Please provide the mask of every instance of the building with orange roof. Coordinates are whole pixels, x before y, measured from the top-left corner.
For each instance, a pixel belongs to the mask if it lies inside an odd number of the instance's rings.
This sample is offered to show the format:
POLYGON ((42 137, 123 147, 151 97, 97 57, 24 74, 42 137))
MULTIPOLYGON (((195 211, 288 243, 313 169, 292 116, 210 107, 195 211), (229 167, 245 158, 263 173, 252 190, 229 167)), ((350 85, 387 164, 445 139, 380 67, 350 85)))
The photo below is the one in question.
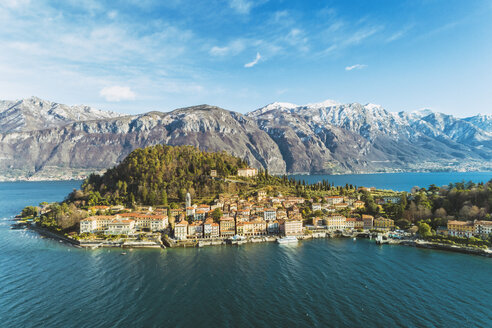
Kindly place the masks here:
POLYGON ((174 233, 175 238, 179 240, 183 240, 187 238, 188 229, 188 222, 185 220, 181 220, 181 221, 175 224, 174 233))
POLYGON ((303 224, 302 220, 288 219, 286 220, 281 220, 279 221, 280 233, 286 236, 294 236, 303 234, 303 224))
POLYGON ((212 238, 212 229, 213 231, 212 225, 214 222, 212 218, 209 218, 205 220, 203 224, 203 237, 206 238, 212 238))
POLYGON ((374 217, 370 215, 362 215, 363 225, 363 229, 368 230, 369 230, 373 229, 374 221, 374 217))
POLYGON ((122 234, 127 235, 135 233, 135 221, 131 219, 115 219, 110 224, 109 222, 108 227, 104 234, 113 235, 120 235, 122 234))
POLYGON ((188 225, 188 238, 202 238, 203 236, 203 222, 201 221, 195 221, 188 225))
POLYGON ((234 218, 230 217, 222 217, 220 220, 220 236, 223 237, 231 237, 235 235, 236 231, 235 222, 234 218))
POLYGON ((447 224, 448 230, 448 234, 451 236, 464 237, 468 237, 468 238, 472 236, 474 232, 474 225, 472 221, 464 221, 450 220, 447 224))

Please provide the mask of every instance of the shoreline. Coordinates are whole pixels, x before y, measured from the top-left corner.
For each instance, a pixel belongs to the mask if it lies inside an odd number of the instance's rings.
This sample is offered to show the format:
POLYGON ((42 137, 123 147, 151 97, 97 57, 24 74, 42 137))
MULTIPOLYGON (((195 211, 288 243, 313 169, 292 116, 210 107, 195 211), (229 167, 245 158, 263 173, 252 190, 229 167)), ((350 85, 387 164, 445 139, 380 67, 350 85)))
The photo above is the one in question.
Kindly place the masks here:
MULTIPOLYGON (((95 241, 91 242, 87 241, 78 241, 56 233, 44 228, 33 225, 26 225, 26 228, 35 231, 39 234, 54 240, 58 240, 77 248, 81 248, 89 250, 93 250, 101 247, 106 248, 136 249, 143 248, 150 249, 185 248, 199 248, 207 246, 223 246, 221 245, 232 246, 246 244, 271 243, 275 241, 282 236, 259 236, 251 238, 246 238, 245 240, 232 242, 228 238, 210 239, 198 239, 182 241, 178 241, 171 239, 173 245, 167 245, 150 241, 140 242, 126 242, 95 241)), ((383 244, 413 247, 417 248, 441 250, 451 252, 482 256, 492 258, 492 250, 488 250, 464 246, 451 245, 435 243, 417 240, 396 240, 392 239, 379 246, 385 246, 383 244)), ((299 240, 307 240, 329 238, 353 238, 368 239, 370 233, 365 232, 350 236, 343 235, 342 233, 322 232, 308 235, 296 236, 299 240)))
MULTIPOLYGON (((304 172, 284 173, 288 176, 335 176, 358 175, 366 175, 389 174, 421 173, 492 173, 492 171, 482 170, 414 170, 395 170, 395 171, 373 172, 375 171, 361 172, 333 173, 314 173, 304 172)), ((72 181, 82 181, 87 177, 81 176, 76 177, 64 178, 36 178, 26 177, 4 178, 0 178, 0 183, 6 182, 49 182, 72 181)), ((283 174, 271 174, 273 175, 282 176, 283 174)))

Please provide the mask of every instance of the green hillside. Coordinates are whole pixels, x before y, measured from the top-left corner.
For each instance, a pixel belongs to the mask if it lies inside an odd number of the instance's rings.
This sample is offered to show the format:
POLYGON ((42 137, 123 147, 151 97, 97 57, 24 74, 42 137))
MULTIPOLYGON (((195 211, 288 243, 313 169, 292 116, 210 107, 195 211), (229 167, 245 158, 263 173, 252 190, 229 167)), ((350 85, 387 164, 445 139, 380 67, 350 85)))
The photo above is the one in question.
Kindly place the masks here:
POLYGON ((222 192, 236 192, 237 184, 224 181, 224 177, 235 175, 238 169, 247 167, 247 163, 243 160, 223 152, 205 152, 191 146, 173 146, 158 145, 141 149, 137 149, 130 154, 118 165, 101 176, 93 174, 83 183, 82 188, 83 195, 71 195, 72 200, 84 197, 88 205, 103 204, 133 204, 137 203, 150 205, 165 204, 169 201, 183 201, 187 190, 196 198, 212 196, 222 192), (217 178, 210 178, 210 170, 217 170, 217 178))

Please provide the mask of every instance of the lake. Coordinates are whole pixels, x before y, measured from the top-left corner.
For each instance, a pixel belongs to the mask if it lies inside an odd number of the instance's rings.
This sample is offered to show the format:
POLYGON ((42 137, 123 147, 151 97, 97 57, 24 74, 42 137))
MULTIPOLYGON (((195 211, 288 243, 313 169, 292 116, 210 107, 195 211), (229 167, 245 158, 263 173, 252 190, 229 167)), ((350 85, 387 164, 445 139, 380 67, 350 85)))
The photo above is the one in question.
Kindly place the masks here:
POLYGON ((470 255, 400 246, 378 246, 369 240, 323 239, 301 242, 297 245, 260 244, 236 246, 224 246, 195 249, 135 250, 124 256, 116 249, 81 250, 50 239, 42 238, 32 231, 10 230, 11 218, 26 205, 35 205, 41 202, 62 200, 67 193, 80 185, 78 181, 64 182, 22 182, 0 183, 0 303, 0 326, 5 327, 225 327, 382 327, 490 327, 492 322, 492 259, 470 255))
POLYGON ((447 185, 452 182, 472 181, 476 183, 481 182, 489 182, 492 178, 492 172, 437 172, 433 173, 387 173, 365 174, 329 175, 292 175, 290 176, 300 180, 304 180, 311 185, 324 179, 337 185, 341 185, 350 184, 358 186, 371 187, 373 186, 379 189, 385 189, 397 191, 409 191, 415 186, 422 188, 426 188, 432 184, 439 186, 447 185))

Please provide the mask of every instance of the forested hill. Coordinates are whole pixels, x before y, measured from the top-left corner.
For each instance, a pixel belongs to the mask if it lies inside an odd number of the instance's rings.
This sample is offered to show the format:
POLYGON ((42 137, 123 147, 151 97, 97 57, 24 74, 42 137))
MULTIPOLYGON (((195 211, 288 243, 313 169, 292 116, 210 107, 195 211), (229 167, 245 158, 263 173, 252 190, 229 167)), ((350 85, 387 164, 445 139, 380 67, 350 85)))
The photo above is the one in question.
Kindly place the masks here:
POLYGON ((193 197, 206 197, 215 195, 221 192, 235 192, 235 184, 225 182, 222 178, 237 174, 237 169, 247 167, 247 163, 243 160, 223 152, 204 152, 193 146, 173 146, 158 145, 135 150, 126 157, 119 165, 110 169, 102 176, 94 174, 84 181, 82 185, 82 194, 71 194, 72 200, 85 199, 88 204, 136 204, 134 203, 153 205, 161 204, 166 205, 168 200, 178 200, 183 201, 187 191, 191 193, 193 197), (214 179, 210 177, 210 170, 216 170, 218 178, 214 179))

